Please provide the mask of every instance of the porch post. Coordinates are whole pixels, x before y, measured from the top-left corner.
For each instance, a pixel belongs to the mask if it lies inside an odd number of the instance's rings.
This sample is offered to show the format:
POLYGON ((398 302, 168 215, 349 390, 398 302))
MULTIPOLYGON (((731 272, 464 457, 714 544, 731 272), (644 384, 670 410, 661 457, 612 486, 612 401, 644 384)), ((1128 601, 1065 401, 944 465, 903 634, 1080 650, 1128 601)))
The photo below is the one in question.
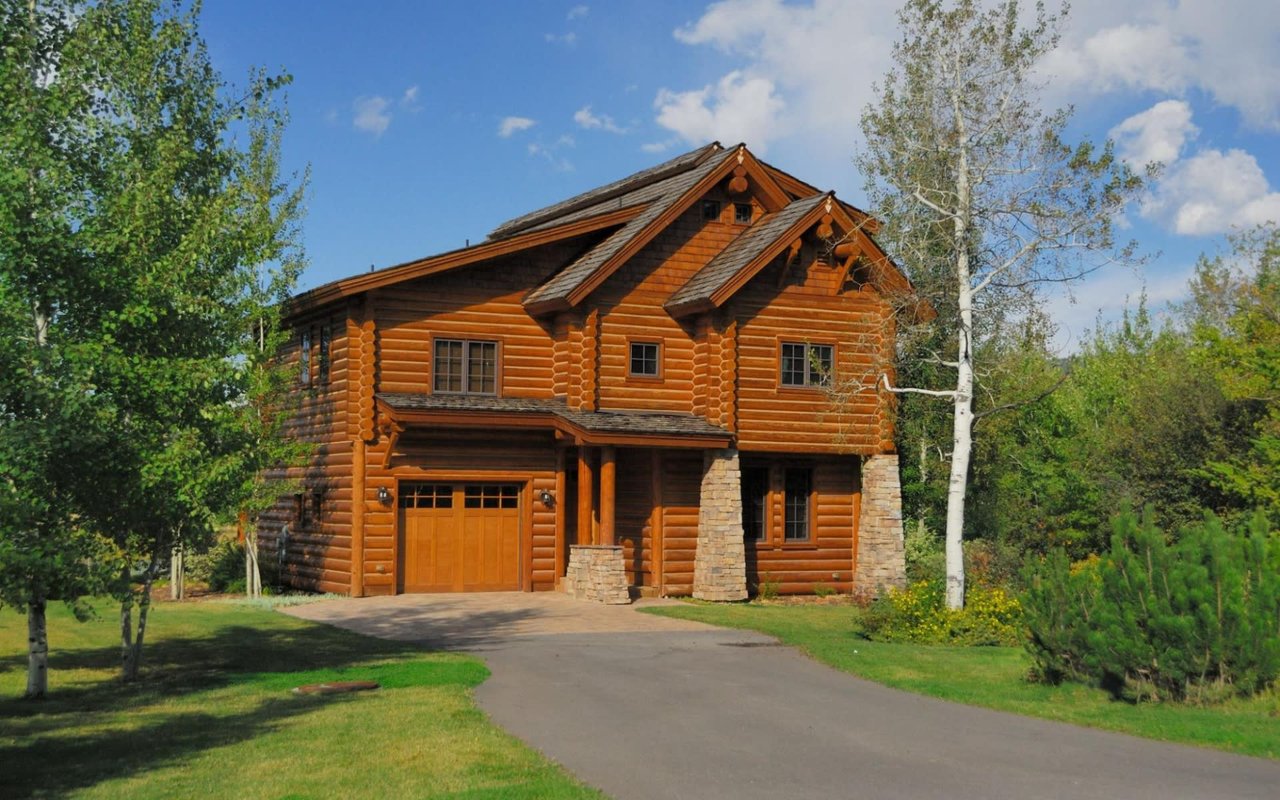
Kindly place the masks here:
POLYGON ((577 544, 584 545, 593 543, 593 474, 589 450, 585 445, 580 445, 578 449, 578 505, 577 528, 577 544))
POLYGON ((609 445, 601 448, 600 483, 600 545, 615 545, 616 471, 616 447, 609 445))
POLYGON ((351 565, 350 596, 357 597, 364 597, 364 539, 366 448, 364 439, 356 438, 353 442, 352 500, 351 505, 351 565))

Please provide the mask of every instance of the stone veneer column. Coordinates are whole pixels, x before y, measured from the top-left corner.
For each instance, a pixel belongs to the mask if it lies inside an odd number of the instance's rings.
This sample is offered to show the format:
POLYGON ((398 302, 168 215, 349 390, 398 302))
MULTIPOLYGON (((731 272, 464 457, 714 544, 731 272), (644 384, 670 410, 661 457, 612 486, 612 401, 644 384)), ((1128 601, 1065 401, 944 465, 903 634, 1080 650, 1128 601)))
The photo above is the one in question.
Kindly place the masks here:
POLYGON ((737 450, 706 451, 700 497, 698 534, 694 568, 693 597, 713 601, 739 601, 747 598, 746 565, 741 498, 741 480, 737 450))
POLYGON ((630 604, 630 595, 626 579, 623 547, 614 545, 571 545, 570 550, 570 561, 565 578, 565 592, 576 598, 607 604, 630 604))
POLYGON ((905 585, 905 561, 898 457, 895 453, 869 456, 863 461, 861 471, 861 506, 859 523, 858 548, 854 581, 855 590, 877 594, 889 587, 901 587, 905 585))

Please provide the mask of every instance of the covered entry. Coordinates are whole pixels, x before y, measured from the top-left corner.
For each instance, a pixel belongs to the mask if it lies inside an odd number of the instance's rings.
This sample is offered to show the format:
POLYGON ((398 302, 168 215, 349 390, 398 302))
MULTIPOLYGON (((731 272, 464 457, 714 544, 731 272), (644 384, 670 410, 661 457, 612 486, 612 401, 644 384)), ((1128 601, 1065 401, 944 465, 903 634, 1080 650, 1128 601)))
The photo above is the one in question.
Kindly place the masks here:
POLYGON ((399 592, 504 591, 520 590, 520 486, 516 484, 424 482, 399 484, 399 592))

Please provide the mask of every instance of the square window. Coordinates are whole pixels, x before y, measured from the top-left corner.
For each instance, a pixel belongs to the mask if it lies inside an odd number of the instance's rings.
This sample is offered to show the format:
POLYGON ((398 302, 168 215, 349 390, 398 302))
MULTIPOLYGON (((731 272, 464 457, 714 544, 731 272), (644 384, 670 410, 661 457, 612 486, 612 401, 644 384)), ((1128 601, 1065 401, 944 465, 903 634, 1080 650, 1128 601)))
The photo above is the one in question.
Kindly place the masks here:
POLYGON ((751 203, 734 203, 734 215, 735 223, 744 224, 748 224, 752 221, 753 213, 753 209, 751 203))
POLYGON ((721 205, 720 201, 714 200, 703 200, 701 206, 703 220, 719 220, 721 211, 721 205))
POLYGON ((433 391, 441 393, 497 394, 497 342, 435 339, 433 351, 433 391))
POLYGON ((802 469, 790 468, 785 470, 784 481, 784 542, 803 542, 810 540, 810 513, 812 489, 812 469, 802 469))
POLYGON ((781 384, 786 387, 802 387, 807 388, 830 386, 834 359, 834 346, 823 344, 791 343, 782 343, 780 363, 781 384))
POLYGON ((630 360, 629 375, 643 377, 658 377, 660 373, 660 347, 659 343, 643 342, 633 342, 630 346, 630 360))

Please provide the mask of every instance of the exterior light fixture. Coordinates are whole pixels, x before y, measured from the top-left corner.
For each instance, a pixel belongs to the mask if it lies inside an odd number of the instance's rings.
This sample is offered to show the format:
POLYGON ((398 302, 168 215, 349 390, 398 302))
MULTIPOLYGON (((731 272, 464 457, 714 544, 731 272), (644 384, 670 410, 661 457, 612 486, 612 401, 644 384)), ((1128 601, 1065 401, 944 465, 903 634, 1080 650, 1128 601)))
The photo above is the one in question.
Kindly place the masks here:
POLYGON ((540 492, 539 497, 540 502, 545 506, 549 508, 553 508, 555 503, 555 499, 553 495, 550 491, 544 489, 540 492))
POLYGON ((384 505, 390 505, 392 501, 392 497, 391 493, 387 487, 382 486, 378 488, 377 495, 377 500, 384 505))

